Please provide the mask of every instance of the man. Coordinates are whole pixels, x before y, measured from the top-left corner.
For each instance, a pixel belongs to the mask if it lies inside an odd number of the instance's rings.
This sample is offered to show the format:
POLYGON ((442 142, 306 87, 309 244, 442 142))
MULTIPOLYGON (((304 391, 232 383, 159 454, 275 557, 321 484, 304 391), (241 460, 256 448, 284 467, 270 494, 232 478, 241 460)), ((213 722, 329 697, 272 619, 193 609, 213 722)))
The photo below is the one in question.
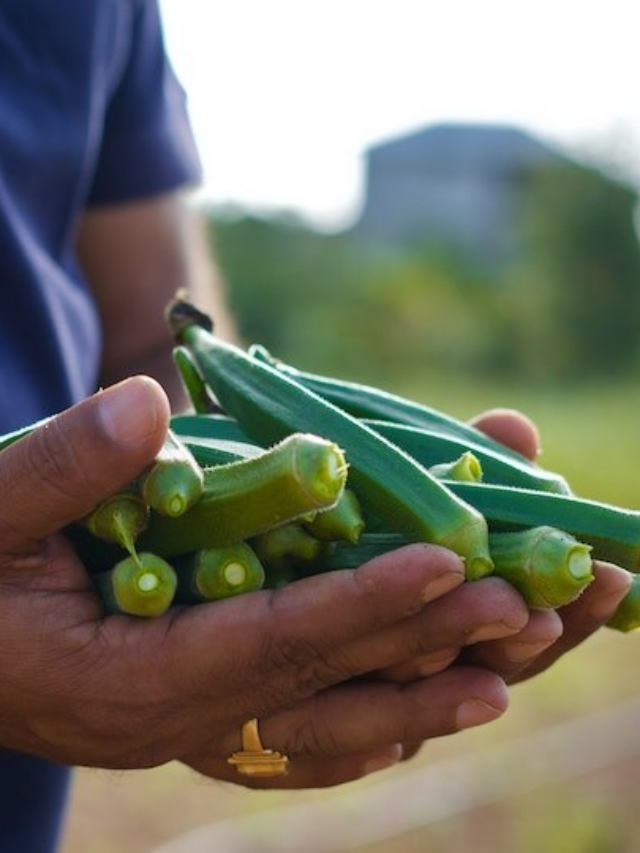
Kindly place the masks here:
MULTIPOLYGON (((180 89, 165 57, 155 0, 65 0, 54 4, 32 0, 8 0, 0 6, 0 263, 2 267, 2 307, 0 311, 0 433, 60 411, 49 425, 0 454, 0 744, 0 849, 18 853, 54 851, 71 764, 118 768, 150 767, 178 758, 210 776, 253 785, 308 786, 337 784, 410 756, 425 739, 494 719, 507 703, 504 678, 515 678, 526 664, 544 666, 560 651, 558 617, 529 613, 513 590, 494 578, 477 583, 470 595, 459 558, 443 549, 416 545, 354 571, 310 579, 275 593, 263 592, 146 621, 104 616, 84 569, 59 531, 138 474, 154 458, 167 429, 170 408, 184 405, 161 311, 178 286, 188 287, 195 302, 220 317, 212 288, 203 285, 193 271, 193 218, 181 192, 199 179, 199 166, 180 89), (243 725, 257 718, 265 745, 289 755, 291 773, 262 781, 240 776, 226 758, 241 749, 243 725), (444 669, 462 650, 474 648, 469 664, 444 669), (548 660, 536 665, 536 653, 552 644, 548 660), (514 658, 506 637, 519 647, 514 658)), ((567 635, 566 648, 601 622, 624 592, 624 575, 605 567, 589 601, 609 595, 597 618, 577 616, 567 635)), ((535 440, 531 427, 518 417, 490 416, 483 425, 517 446, 535 440)))

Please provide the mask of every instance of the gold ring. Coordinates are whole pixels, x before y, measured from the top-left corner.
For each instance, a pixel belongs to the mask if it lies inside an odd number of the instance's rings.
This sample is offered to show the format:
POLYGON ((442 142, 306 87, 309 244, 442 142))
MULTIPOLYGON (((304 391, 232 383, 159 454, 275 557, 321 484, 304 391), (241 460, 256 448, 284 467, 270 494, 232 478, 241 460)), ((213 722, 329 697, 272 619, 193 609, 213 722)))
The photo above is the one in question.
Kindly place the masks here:
POLYGON ((242 750, 234 753, 227 759, 228 763, 236 767, 237 771, 244 775, 258 777, 270 777, 285 775, 289 772, 289 760, 287 756, 275 751, 264 748, 260 739, 258 728, 258 720, 254 718, 243 725, 242 730, 242 750))

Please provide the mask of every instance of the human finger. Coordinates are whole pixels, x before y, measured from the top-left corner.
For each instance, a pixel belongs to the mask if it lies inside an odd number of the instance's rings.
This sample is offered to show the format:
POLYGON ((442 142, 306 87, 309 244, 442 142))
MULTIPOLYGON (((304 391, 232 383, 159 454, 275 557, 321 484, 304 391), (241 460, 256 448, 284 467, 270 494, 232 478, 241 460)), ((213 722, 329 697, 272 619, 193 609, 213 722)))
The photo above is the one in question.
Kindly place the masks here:
POLYGON ((290 763, 287 774, 270 777, 249 776, 241 774, 223 758, 214 755, 200 756, 194 755, 185 762, 193 769, 212 778, 237 784, 244 787, 262 790, 277 789, 288 790, 333 787, 360 779, 365 776, 394 767, 403 757, 403 748, 399 743, 353 755, 312 757, 300 756, 290 763))
POLYGON ((471 420, 472 425, 502 444, 520 453, 530 460, 535 460, 541 452, 541 444, 539 432, 533 421, 527 416, 516 410, 508 408, 494 408, 480 414, 471 420))
POLYGON ((358 658, 389 662, 379 667, 375 675, 386 680, 405 682, 431 675, 443 669, 454 660, 462 647, 517 634, 526 626, 530 614, 522 599, 512 586, 499 578, 489 577, 472 583, 466 583, 424 607, 422 611, 410 619, 379 632, 375 637, 367 640, 366 647, 361 643, 352 643, 341 650, 342 657, 353 660, 358 658))
POLYGON ((249 710, 253 702, 264 708, 270 697, 265 682, 273 692, 272 699, 282 701, 283 691, 289 701, 299 699, 376 667, 381 658, 379 653, 367 657, 366 646, 387 628, 419 612, 427 601, 432 601, 464 583, 463 563, 454 553, 435 546, 415 544, 378 557, 355 570, 337 571, 310 577, 274 591, 263 591, 185 610, 174 619, 164 643, 164 653, 175 660, 171 668, 192 685, 193 673, 197 673, 203 690, 208 680, 215 686, 223 679, 244 695, 249 710), (361 640, 355 655, 341 654, 342 646, 361 640))
POLYGON ((563 632, 563 623, 559 614, 553 610, 534 609, 530 613, 530 617, 526 626, 514 636, 478 644, 462 651, 460 660, 467 664, 485 667, 500 674, 508 683, 521 671, 533 663, 535 659, 559 640, 563 632))
POLYGON ((17 554, 31 551, 36 543, 86 514, 100 501, 134 478, 153 458, 165 438, 169 417, 169 404, 162 388, 149 377, 140 376, 131 378, 96 394, 48 421, 45 425, 4 450, 0 458, 0 483, 3 493, 11 495, 11 500, 4 502, 0 522, 0 540, 5 551, 17 554))

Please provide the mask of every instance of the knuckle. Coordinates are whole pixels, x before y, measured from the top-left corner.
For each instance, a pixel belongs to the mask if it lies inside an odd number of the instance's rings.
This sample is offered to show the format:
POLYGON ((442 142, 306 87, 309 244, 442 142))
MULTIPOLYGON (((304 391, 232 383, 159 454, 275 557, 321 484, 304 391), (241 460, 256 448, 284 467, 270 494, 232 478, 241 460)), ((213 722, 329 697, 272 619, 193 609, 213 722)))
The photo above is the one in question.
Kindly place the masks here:
POLYGON ((298 688, 304 696, 312 695, 318 691, 349 680, 353 677, 352 667, 350 667, 348 661, 344 660, 336 653, 330 655, 320 656, 306 667, 296 680, 298 688))
POLYGON ((319 724, 308 719, 299 723, 290 731, 290 752, 295 755, 310 755, 320 757, 336 757, 341 754, 340 745, 330 726, 325 724, 319 724))

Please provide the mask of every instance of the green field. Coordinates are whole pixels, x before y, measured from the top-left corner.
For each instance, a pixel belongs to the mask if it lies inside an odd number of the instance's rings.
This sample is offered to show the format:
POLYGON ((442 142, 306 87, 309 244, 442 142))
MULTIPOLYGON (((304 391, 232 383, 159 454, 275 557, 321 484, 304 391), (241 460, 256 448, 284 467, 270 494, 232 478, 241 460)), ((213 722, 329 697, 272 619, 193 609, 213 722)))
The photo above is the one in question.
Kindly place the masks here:
MULTIPOLYGON (((175 764, 153 771, 119 774, 81 769, 76 777, 63 853, 150 853, 175 839, 170 853, 265 853, 303 849, 308 852, 355 850, 365 853, 467 853, 638 853, 637 816, 640 805, 640 634, 627 636, 604 630, 537 680, 513 688, 510 712, 492 725, 428 744, 416 759, 391 771, 334 791, 262 794, 202 780, 175 764), (331 847, 325 846, 329 827, 342 827, 331 847), (198 827, 208 827, 198 838, 185 835, 198 827), (306 842, 296 846, 296 832, 303 831, 306 842), (224 827, 227 841, 219 842, 224 827)), ((520 407, 538 423, 543 437, 542 464, 564 474, 577 494, 640 509, 640 490, 636 470, 640 389, 629 384, 556 390, 474 385, 426 380, 418 388, 396 388, 465 419, 490 406, 520 407)))

